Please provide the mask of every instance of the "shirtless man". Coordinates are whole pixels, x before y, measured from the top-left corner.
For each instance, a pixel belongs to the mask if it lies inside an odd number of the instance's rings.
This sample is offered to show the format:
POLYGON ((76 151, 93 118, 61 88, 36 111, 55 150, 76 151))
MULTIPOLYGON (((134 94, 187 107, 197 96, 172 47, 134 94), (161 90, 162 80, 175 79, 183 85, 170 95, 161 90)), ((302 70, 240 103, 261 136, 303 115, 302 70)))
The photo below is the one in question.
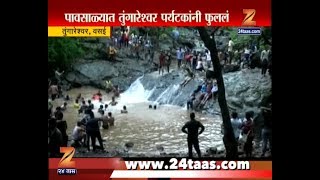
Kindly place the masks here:
POLYGON ((59 90, 57 85, 53 84, 52 84, 49 89, 48 91, 50 92, 48 92, 51 96, 51 100, 54 101, 59 93, 59 90))
POLYGON ((103 110, 99 113, 101 113, 102 118, 101 118, 103 123, 102 127, 104 128, 102 129, 108 129, 109 127, 109 121, 108 116, 106 116, 104 115, 104 111, 103 110))
POLYGON ((114 121, 115 121, 114 117, 113 117, 111 112, 109 112, 108 115, 108 121, 110 126, 114 126, 114 121))

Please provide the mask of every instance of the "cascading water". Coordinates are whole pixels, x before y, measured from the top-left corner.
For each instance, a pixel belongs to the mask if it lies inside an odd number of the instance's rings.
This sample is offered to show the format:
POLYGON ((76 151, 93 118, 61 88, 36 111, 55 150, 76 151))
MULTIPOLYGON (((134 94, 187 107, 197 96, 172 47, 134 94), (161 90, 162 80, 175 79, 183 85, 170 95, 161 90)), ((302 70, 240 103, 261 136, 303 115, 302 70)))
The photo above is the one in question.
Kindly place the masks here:
POLYGON ((122 94, 121 95, 120 103, 136 103, 147 102, 149 97, 152 95, 154 89, 150 90, 146 90, 143 86, 140 80, 144 77, 139 77, 136 81, 132 83, 128 90, 126 91, 122 94))
POLYGON ((161 104, 173 104, 174 101, 177 97, 178 99, 179 94, 180 94, 178 90, 180 86, 178 85, 173 85, 169 86, 165 91, 163 91, 155 101, 156 103, 161 104))

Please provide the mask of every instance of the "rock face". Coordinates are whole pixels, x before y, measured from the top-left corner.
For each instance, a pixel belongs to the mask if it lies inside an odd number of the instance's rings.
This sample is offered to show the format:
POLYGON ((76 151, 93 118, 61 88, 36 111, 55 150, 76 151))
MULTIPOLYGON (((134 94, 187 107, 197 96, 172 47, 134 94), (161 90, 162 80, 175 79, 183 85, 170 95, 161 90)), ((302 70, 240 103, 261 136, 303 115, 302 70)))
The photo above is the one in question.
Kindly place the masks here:
POLYGON ((120 60, 127 63, 118 63, 100 60, 101 61, 86 62, 75 64, 73 67, 73 71, 66 75, 66 80, 74 85, 89 85, 94 86, 99 88, 103 88, 105 84, 105 80, 112 80, 113 84, 119 84, 121 89, 127 89, 132 82, 148 70, 145 66, 146 66, 143 61, 137 61, 133 59, 124 58, 120 60))
MULTIPOLYGON (((84 62, 73 65, 73 71, 66 75, 66 80, 73 85, 91 85, 103 89, 105 80, 110 80, 115 84, 119 85, 122 90, 126 90, 138 77, 145 75, 140 81, 146 90, 152 91, 149 97, 149 101, 154 101, 160 104, 170 104, 174 105, 185 106, 190 95, 201 82, 201 78, 196 78, 188 83, 185 87, 181 88, 178 86, 185 78, 182 70, 174 70, 163 76, 159 76, 153 65, 145 60, 137 60, 134 53, 129 49, 123 48, 118 50, 116 62, 106 61, 106 57, 105 46, 110 43, 110 39, 104 38, 89 38, 84 41, 84 46, 89 49, 93 53, 88 53, 84 62)), ((271 92, 271 83, 270 78, 262 78, 260 74, 260 69, 246 70, 240 70, 239 65, 225 65, 223 69, 224 73, 224 80, 226 91, 226 96, 230 111, 236 110, 240 112, 252 110, 258 112, 257 108, 262 99, 267 97, 271 92)), ((174 42, 170 34, 164 34, 159 37, 159 49, 155 50, 165 49, 170 51, 175 58, 175 50, 171 47, 182 47, 187 46, 203 52, 205 48, 196 30, 194 29, 183 28, 179 29, 180 33, 177 46, 174 45, 174 42)), ((217 102, 209 101, 204 108, 205 112, 219 114, 220 110, 217 102)), ((217 48, 222 50, 228 41, 228 36, 218 36, 219 32, 216 38, 217 48)), ((154 63, 158 63, 159 52, 155 52, 154 63)), ((207 76, 209 77, 213 76, 213 72, 208 72, 206 75, 202 74, 201 77, 207 76)), ((139 56, 144 57, 143 51, 139 56)))
POLYGON ((250 70, 246 69, 236 72, 224 74, 224 81, 226 89, 226 96, 230 110, 234 110, 245 109, 249 111, 250 110, 254 111, 255 113, 259 112, 258 107, 260 103, 265 96, 269 96, 271 93, 271 81, 269 77, 262 77, 260 73, 261 71, 260 69, 256 69, 250 70))
POLYGON ((83 63, 75 64, 73 67, 73 72, 69 73, 66 77, 67 81, 78 84, 85 85, 96 85, 96 86, 102 81, 107 79, 111 79, 113 77, 117 77, 119 76, 119 72, 110 62, 104 61, 93 61, 95 62, 87 63, 83 63))
MULTIPOLYGON (((263 99, 267 96, 271 94, 271 82, 270 78, 261 76, 260 69, 249 70, 245 69, 245 70, 223 74, 225 86, 227 102, 231 111, 237 111, 243 113, 247 111, 254 111, 256 115, 259 112, 258 107, 263 99)), ((171 73, 161 76, 156 72, 151 74, 147 74, 140 80, 146 90, 153 92, 149 97, 149 101, 154 101, 160 104, 169 104, 182 106, 186 106, 186 103, 190 95, 202 81, 201 78, 196 78, 188 83, 185 87, 181 88, 179 85, 184 79, 184 74, 180 71, 174 69, 171 73)), ((217 102, 209 101, 204 108, 207 112, 212 113, 219 114, 220 109, 217 102)), ((239 113, 242 117, 243 114, 239 113)))

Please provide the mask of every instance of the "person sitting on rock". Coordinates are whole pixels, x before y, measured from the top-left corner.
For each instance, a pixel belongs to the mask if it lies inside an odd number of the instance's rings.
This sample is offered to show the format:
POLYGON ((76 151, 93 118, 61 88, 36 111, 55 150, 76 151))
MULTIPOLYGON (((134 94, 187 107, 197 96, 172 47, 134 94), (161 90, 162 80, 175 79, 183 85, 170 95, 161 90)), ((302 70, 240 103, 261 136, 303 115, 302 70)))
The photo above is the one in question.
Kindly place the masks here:
POLYGON ((117 103, 119 102, 115 101, 115 95, 114 97, 113 95, 112 100, 109 104, 113 106, 117 105, 117 103))
POLYGON ((193 73, 189 67, 185 66, 184 67, 185 72, 186 72, 184 81, 180 84, 180 86, 185 87, 187 83, 195 77, 194 73, 193 73))
POLYGON ((125 105, 124 107, 123 105, 123 110, 122 108, 121 113, 128 113, 128 112, 125 105))
POLYGON ((195 97, 195 93, 193 92, 190 97, 188 101, 187 102, 187 110, 192 109, 193 111, 193 102, 196 98, 195 97))
POLYGON ((207 84, 207 89, 205 94, 203 100, 202 100, 200 105, 203 107, 212 96, 212 91, 211 93, 212 88, 212 84, 210 83, 207 84))

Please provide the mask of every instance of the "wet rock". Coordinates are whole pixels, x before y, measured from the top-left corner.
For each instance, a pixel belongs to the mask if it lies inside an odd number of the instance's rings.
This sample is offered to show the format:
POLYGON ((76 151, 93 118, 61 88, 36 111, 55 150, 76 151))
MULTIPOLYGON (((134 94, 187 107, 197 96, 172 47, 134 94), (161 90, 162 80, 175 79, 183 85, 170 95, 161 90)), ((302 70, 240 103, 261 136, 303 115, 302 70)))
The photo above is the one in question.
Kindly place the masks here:
POLYGON ((156 145, 156 149, 159 151, 164 151, 164 147, 160 145, 156 145))
POLYGON ((211 147, 205 151, 210 155, 214 155, 217 154, 217 150, 218 151, 216 147, 211 147))
POLYGON ((134 143, 132 142, 127 142, 126 144, 125 142, 125 147, 128 148, 132 148, 134 145, 134 143))
POLYGON ((168 156, 177 157, 181 156, 180 155, 179 153, 169 153, 168 156))
POLYGON ((223 67, 223 72, 226 73, 238 71, 240 70, 240 65, 228 64, 223 67))

